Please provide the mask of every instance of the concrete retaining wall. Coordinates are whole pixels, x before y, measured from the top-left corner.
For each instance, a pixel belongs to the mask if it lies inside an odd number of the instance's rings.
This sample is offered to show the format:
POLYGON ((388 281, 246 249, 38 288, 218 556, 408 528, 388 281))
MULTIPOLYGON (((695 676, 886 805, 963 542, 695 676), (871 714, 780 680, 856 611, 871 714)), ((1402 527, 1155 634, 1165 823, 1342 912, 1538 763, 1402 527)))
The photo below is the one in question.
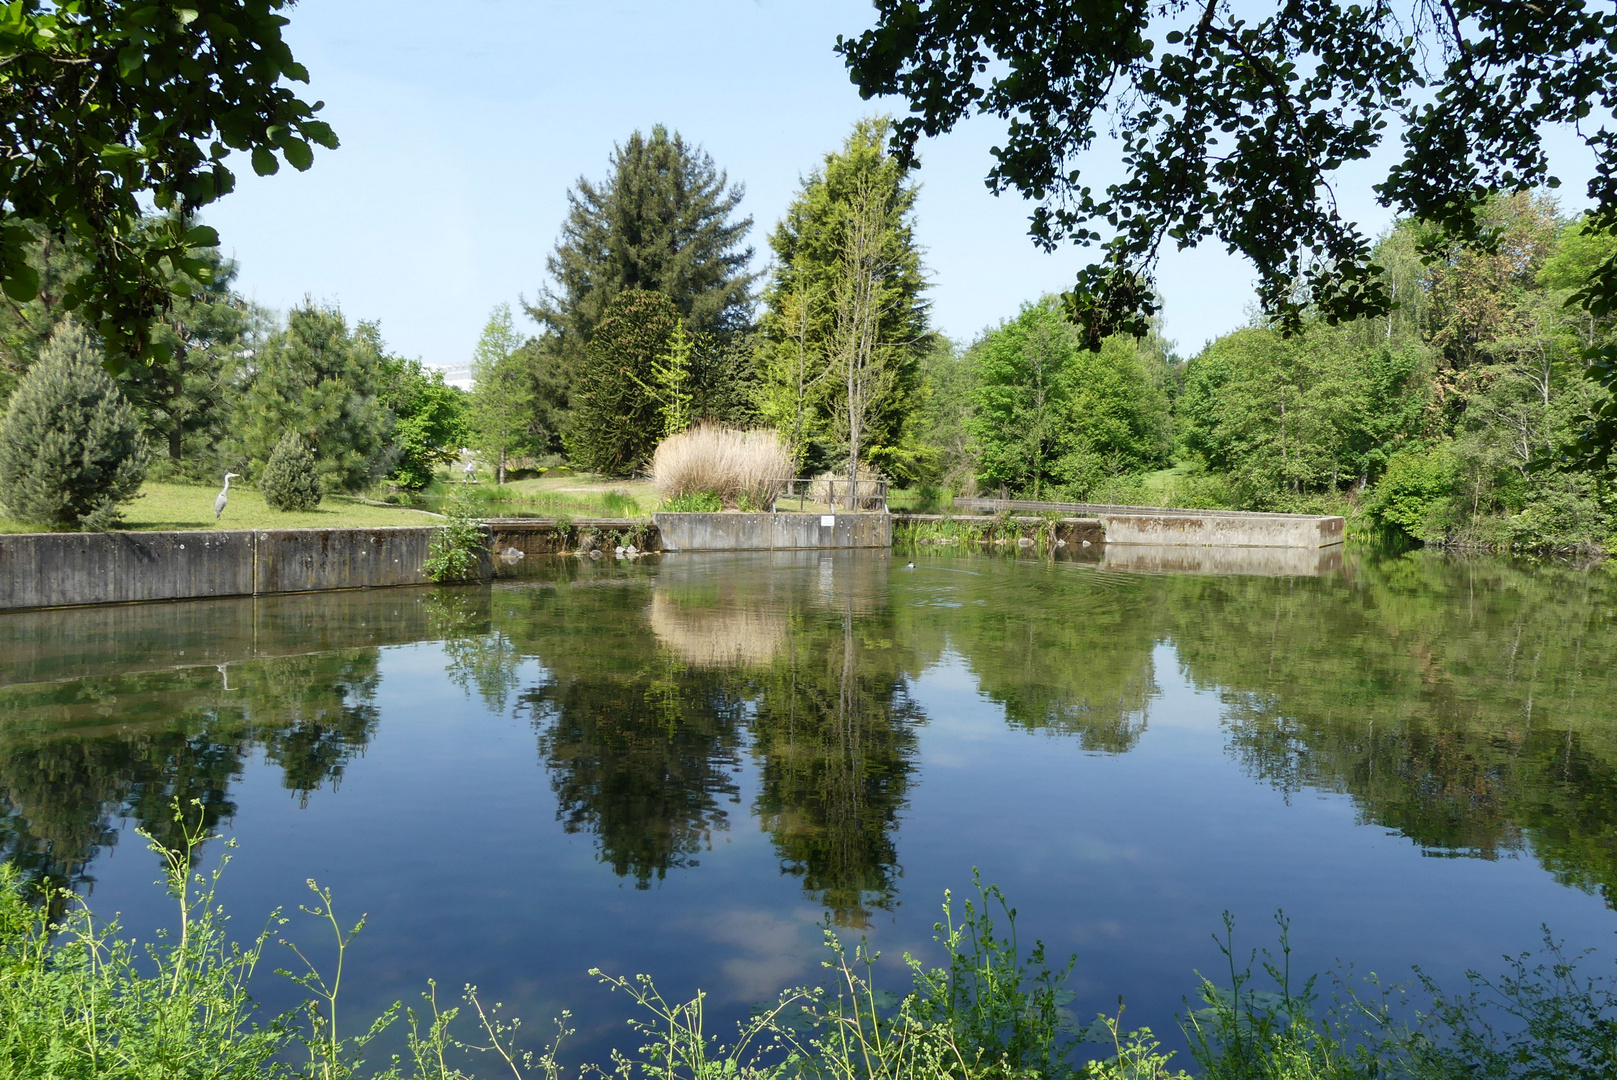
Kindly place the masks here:
POLYGON ((0 610, 330 590, 427 583, 424 567, 434 527, 384 527, 367 529, 329 529, 28 534, 0 536, 0 610))
POLYGON ((640 551, 658 551, 657 529, 648 526, 645 519, 611 518, 581 518, 572 520, 568 529, 562 529, 557 519, 539 518, 489 519, 486 524, 490 530, 492 549, 496 556, 513 549, 525 555, 555 554, 574 550, 587 535, 594 534, 596 544, 610 550, 616 535, 629 536, 640 532, 635 544, 640 551))
POLYGON ((1026 511, 1071 514, 1097 518, 1104 526, 1107 544, 1143 544, 1155 546, 1209 546, 1318 548, 1341 544, 1345 538, 1345 521, 1343 517, 1217 510, 1175 509, 976 498, 955 498, 955 507, 980 512, 1026 511))
POLYGON ((1108 545, 1122 545, 1308 548, 1313 549, 1341 544, 1344 540, 1345 518, 1273 514, 1228 514, 1179 511, 1153 513, 1135 512, 1104 512, 1099 514, 1108 545))
POLYGON ((820 514, 780 512, 774 513, 732 513, 662 513, 653 515, 665 551, 721 551, 891 547, 892 538, 892 517, 884 513, 820 514))

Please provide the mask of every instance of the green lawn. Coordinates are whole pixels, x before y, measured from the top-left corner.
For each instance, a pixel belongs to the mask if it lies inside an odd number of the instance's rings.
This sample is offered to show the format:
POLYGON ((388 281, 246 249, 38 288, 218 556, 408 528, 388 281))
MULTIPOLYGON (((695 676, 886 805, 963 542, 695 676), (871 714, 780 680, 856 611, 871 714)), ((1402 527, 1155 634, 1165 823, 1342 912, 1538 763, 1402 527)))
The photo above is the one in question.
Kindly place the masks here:
MULTIPOLYGON (((377 526, 435 524, 443 519, 416 510, 370 505, 345 496, 328 495, 315 510, 307 512, 281 512, 268 507, 257 489, 232 486, 222 519, 215 523, 213 505, 219 487, 169 483, 145 482, 138 498, 123 507, 124 530, 372 527, 377 526)), ((0 516, 0 532, 13 533, 40 531, 0 516)))

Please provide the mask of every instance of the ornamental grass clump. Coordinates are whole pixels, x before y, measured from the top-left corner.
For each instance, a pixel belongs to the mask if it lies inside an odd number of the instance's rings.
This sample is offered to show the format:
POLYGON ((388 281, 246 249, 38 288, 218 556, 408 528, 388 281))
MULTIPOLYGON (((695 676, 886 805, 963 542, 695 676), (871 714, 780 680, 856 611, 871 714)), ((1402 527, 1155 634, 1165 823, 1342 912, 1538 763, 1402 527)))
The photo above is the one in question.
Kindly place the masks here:
POLYGON ((134 412, 103 367, 101 352, 77 323, 68 322, 59 327, 13 395, 0 428, 0 502, 13 519, 51 529, 105 530, 119 522, 119 504, 135 497, 146 473, 147 447, 134 412))
POLYGON ((725 507, 762 510, 768 508, 792 473, 791 458, 777 434, 769 429, 743 430, 716 424, 704 424, 669 437, 658 446, 652 458, 651 478, 666 503, 701 494, 716 496, 725 507))

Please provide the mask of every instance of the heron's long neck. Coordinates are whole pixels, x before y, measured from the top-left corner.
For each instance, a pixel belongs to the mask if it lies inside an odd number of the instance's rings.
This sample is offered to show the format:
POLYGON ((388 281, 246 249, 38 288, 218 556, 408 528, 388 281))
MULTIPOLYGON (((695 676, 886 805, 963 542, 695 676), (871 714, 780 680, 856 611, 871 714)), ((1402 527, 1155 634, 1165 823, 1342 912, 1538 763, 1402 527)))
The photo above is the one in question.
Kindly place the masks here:
POLYGON ((222 494, 227 493, 230 485, 230 477, 227 475, 224 481, 224 486, 222 494))

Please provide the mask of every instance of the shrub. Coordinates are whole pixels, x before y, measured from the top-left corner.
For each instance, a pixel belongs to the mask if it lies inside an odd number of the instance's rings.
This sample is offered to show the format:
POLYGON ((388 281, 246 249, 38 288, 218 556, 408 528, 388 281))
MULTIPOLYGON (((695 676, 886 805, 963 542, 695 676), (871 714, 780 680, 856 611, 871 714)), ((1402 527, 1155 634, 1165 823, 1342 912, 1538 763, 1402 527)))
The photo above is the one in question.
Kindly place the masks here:
POLYGON ((719 496, 710 492, 692 492, 666 500, 661 507, 662 512, 679 513, 717 512, 723 510, 723 503, 719 496))
POLYGON ((306 511, 314 509, 320 502, 322 496, 315 459, 299 434, 288 430, 275 446, 258 481, 258 485, 268 505, 280 511, 306 511))
POLYGON ((656 449, 651 466, 652 481, 666 501, 697 494, 713 494, 727 506, 740 506, 744 500, 756 508, 766 508, 782 489, 784 479, 791 475, 791 458, 776 432, 769 429, 742 430, 715 424, 703 424, 667 438, 656 449))
POLYGON ((458 495, 446 507, 446 526, 433 535, 429 550, 429 557, 424 568, 429 578, 436 582, 457 581, 473 577, 481 562, 481 557, 488 547, 488 541, 479 522, 471 516, 471 503, 458 495))
POLYGON ((1438 520, 1445 502, 1452 493, 1454 478, 1454 465, 1446 447, 1441 446, 1430 450, 1411 448, 1400 450, 1389 459, 1385 473, 1368 500, 1368 512, 1381 525, 1395 529, 1416 540, 1431 540, 1441 536, 1442 523, 1438 520))
POLYGON ((148 450, 132 409, 101 365, 101 355, 80 326, 67 321, 59 327, 13 395, 0 428, 0 500, 15 519, 42 527, 104 530, 119 520, 118 504, 134 497, 145 476, 148 450))

